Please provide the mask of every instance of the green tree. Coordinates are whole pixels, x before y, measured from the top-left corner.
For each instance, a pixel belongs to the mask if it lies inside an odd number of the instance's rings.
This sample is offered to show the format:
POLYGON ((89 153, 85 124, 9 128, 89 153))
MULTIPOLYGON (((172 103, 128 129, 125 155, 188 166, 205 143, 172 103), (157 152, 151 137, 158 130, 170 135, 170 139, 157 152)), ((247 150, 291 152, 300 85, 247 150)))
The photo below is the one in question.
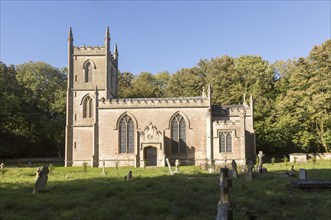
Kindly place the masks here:
MULTIPOLYGON (((34 63, 30 62, 12 68, 14 72, 8 77, 2 77, 2 81, 8 82, 9 78, 13 83, 15 88, 7 89, 7 93, 2 93, 12 101, 16 101, 14 106, 6 100, 7 105, 12 107, 6 109, 5 123, 1 123, 1 130, 6 133, 5 138, 1 139, 1 156, 5 157, 42 156, 52 156, 56 155, 58 151, 64 149, 64 131, 65 121, 66 77, 64 73, 57 69, 45 63, 41 62, 34 63)), ((6 74, 5 65, 2 64, 1 73, 6 74)))
POLYGON ((195 67, 191 68, 184 68, 178 71, 174 74, 173 74, 169 83, 169 92, 168 96, 177 97, 202 96, 201 95, 202 89, 205 84, 205 80, 203 75, 200 74, 200 72, 199 68, 195 67))
POLYGON ((128 72, 118 73, 118 94, 120 98, 125 98, 134 97, 134 93, 133 86, 134 75, 132 73, 128 72))
POLYGON ((289 143, 291 142, 305 151, 330 151, 330 139, 331 141, 330 130, 331 121, 330 114, 331 108, 330 104, 331 98, 331 46, 330 39, 320 46, 314 47, 307 58, 300 58, 294 62, 283 63, 283 66, 278 65, 283 77, 277 82, 276 86, 278 94, 276 101, 277 125, 281 138, 285 140, 289 143))

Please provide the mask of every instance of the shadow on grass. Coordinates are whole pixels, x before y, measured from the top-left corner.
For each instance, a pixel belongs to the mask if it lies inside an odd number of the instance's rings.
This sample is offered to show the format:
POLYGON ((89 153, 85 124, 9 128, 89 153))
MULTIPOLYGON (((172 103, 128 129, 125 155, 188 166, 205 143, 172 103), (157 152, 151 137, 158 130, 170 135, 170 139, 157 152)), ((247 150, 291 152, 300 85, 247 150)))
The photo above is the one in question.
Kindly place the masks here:
POLYGON ((19 183, 14 184, 6 183, 2 183, 1 188, 1 196, 0 203, 2 219, 111 219, 185 219, 209 219, 214 217, 214 209, 218 200, 218 194, 217 179, 216 175, 201 174, 193 176, 185 175, 149 177, 136 177, 131 181, 125 182, 121 179, 107 176, 103 176, 98 178, 85 178, 75 180, 55 181, 49 181, 46 186, 47 192, 32 195, 33 184, 19 183))
MULTIPOLYGON (((122 177, 126 171, 121 172, 117 175, 102 176, 98 173, 91 176, 82 174, 82 171, 77 170, 71 171, 72 177, 65 178, 65 173, 60 170, 57 175, 51 175, 46 187, 48 192, 32 195, 33 182, 24 180, 13 183, 7 182, 2 182, 0 190, 0 219, 7 219, 144 219, 214 219, 216 214, 216 206, 219 200, 219 189, 217 180, 218 174, 207 174, 203 173, 189 174, 182 173, 174 176, 162 175, 147 177, 140 175, 135 176, 132 181, 124 182, 122 177)), ((330 219, 329 207, 331 206, 330 197, 330 191, 323 191, 308 193, 300 191, 290 191, 285 185, 293 178, 285 178, 273 172, 255 176, 252 182, 246 182, 244 175, 233 181, 233 186, 230 190, 230 199, 234 212, 234 219, 245 219, 245 211, 253 211, 261 219, 330 219)), ((330 172, 330 168, 323 170, 309 170, 308 175, 315 173, 320 178, 330 172)), ((155 171, 147 170, 139 170, 135 173, 154 172, 155 171)))

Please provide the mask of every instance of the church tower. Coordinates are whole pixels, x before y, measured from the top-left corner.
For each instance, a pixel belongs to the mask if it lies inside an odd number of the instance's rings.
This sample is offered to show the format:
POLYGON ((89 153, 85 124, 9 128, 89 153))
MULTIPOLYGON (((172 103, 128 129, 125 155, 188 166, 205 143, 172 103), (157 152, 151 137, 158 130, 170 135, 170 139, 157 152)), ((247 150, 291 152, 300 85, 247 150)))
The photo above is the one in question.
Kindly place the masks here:
POLYGON ((90 163, 91 166, 95 166, 98 159, 98 103, 99 99, 108 99, 117 98, 118 94, 118 50, 116 44, 113 55, 110 51, 110 37, 109 28, 107 27, 104 39, 104 46, 73 46, 73 34, 70 26, 68 40, 68 75, 67 98, 66 123, 66 150, 65 166, 72 166, 74 161, 80 160, 90 163))

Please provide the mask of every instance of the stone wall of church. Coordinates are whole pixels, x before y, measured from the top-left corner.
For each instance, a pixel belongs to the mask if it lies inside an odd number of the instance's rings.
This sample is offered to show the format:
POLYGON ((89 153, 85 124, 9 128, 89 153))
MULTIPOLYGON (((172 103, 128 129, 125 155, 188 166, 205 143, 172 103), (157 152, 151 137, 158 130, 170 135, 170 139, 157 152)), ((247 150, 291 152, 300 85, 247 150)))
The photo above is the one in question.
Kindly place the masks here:
POLYGON ((99 165, 101 165, 104 160, 107 166, 114 166, 117 161, 120 166, 131 166, 140 165, 136 163, 143 157, 143 155, 139 155, 140 143, 138 139, 139 132, 140 132, 151 123, 159 131, 164 131, 165 138, 162 148, 164 155, 170 159, 173 164, 176 159, 180 159, 182 164, 197 164, 199 160, 205 160, 206 156, 206 115, 208 111, 207 103, 203 104, 206 106, 190 107, 180 107, 172 108, 171 104, 169 105, 162 105, 162 103, 156 106, 148 103, 141 103, 132 105, 126 108, 122 108, 120 104, 112 104, 112 107, 107 106, 99 109, 99 165), (119 133, 118 126, 119 120, 123 114, 126 114, 133 119, 135 126, 135 146, 134 153, 119 153, 119 133), (171 141, 170 120, 177 112, 184 116, 186 124, 186 153, 181 153, 173 154, 171 151, 171 141))
POLYGON ((105 48, 101 48, 99 47, 92 50, 91 48, 86 48, 82 47, 82 48, 75 47, 73 57, 73 66, 74 72, 73 81, 74 79, 73 85, 73 89, 84 90, 95 90, 96 86, 101 90, 106 89, 106 83, 107 79, 106 71, 105 52, 105 48), (92 78, 91 82, 85 82, 84 64, 89 61, 91 64, 91 70, 92 78), (87 53, 90 52, 91 54, 87 53))
POLYGON ((227 114, 221 117, 214 117, 212 122, 213 132, 213 147, 212 151, 214 160, 216 164, 224 165, 225 160, 231 163, 231 160, 235 160, 239 163, 244 164, 249 159, 255 160, 255 142, 254 144, 255 136, 253 126, 253 122, 251 108, 248 106, 243 106, 239 107, 227 108, 227 114), (227 150, 224 152, 221 151, 221 134, 231 135, 231 151, 227 152, 227 150))
POLYGON ((73 166, 82 166, 83 162, 87 162, 90 167, 91 163, 91 159, 93 154, 93 127, 73 127, 73 147, 72 151, 73 155, 73 166))

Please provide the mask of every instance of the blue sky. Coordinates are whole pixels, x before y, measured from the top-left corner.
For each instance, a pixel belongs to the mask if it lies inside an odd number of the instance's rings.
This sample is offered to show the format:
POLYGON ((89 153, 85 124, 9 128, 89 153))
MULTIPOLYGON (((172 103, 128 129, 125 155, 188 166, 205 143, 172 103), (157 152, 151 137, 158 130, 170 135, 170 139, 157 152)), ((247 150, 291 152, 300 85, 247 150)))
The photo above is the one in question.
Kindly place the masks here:
POLYGON ((67 63, 67 43, 68 29, 72 25, 75 45, 103 46, 104 35, 107 25, 110 29, 111 39, 111 48, 117 42, 119 50, 119 60, 120 72, 129 71, 135 74, 146 71, 154 74, 163 71, 168 71, 172 73, 183 67, 193 67, 201 59, 208 59, 225 55, 236 57, 243 55, 259 55, 270 62, 307 56, 314 45, 318 45, 331 38, 330 27, 331 1, 7 1, 1 0, 1 61, 7 64, 19 64, 29 61, 43 61, 57 67, 65 67, 67 63))

